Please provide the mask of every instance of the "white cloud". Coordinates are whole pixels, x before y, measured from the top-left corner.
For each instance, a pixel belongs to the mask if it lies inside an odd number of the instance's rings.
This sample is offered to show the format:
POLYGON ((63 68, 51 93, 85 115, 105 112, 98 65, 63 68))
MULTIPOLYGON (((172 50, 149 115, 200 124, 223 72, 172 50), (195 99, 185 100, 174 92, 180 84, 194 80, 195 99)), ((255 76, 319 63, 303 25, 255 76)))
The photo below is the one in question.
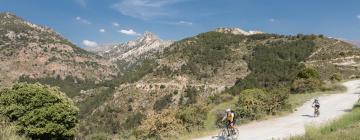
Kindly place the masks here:
POLYGON ((117 31, 119 32, 126 35, 137 36, 141 35, 140 34, 136 32, 132 29, 126 30, 122 29, 124 30, 117 31))
POLYGON ((86 24, 91 24, 91 22, 78 16, 75 18, 75 19, 80 22, 86 24))
POLYGON ((99 29, 99 32, 103 33, 107 31, 104 29, 99 29))
POLYGON ((88 40, 83 40, 82 43, 84 46, 89 47, 94 47, 98 46, 97 42, 88 40))
POLYGON ((75 0, 76 3, 83 7, 86 7, 87 5, 86 1, 84 0, 75 0))
POLYGON ((357 15, 357 19, 359 19, 360 21, 360 15, 357 15))
POLYGON ((186 0, 123 0, 115 4, 111 7, 118 11, 124 15, 142 19, 148 19, 161 16, 169 16, 173 10, 165 7, 186 0))
POLYGON ((186 25, 190 26, 194 24, 193 23, 188 21, 180 21, 176 24, 179 25, 186 25))
POLYGON ((115 22, 113 22, 112 25, 116 27, 119 27, 121 25, 119 23, 115 22))
POLYGON ((271 22, 275 22, 277 20, 273 18, 272 18, 268 20, 271 22))

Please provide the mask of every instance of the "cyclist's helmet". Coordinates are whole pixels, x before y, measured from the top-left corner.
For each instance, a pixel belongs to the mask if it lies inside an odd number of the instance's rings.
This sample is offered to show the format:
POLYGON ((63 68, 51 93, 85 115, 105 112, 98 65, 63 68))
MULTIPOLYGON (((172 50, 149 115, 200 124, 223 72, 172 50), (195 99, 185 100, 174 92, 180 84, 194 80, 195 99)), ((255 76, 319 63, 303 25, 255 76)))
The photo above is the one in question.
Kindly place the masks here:
POLYGON ((224 111, 228 112, 231 112, 231 109, 229 108, 224 111))

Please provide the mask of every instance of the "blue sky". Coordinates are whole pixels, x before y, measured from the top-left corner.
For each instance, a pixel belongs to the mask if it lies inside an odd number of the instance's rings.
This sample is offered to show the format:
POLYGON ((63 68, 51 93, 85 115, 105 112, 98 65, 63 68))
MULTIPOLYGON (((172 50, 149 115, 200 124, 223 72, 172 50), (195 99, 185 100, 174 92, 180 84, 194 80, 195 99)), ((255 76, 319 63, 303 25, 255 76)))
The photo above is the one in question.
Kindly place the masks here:
POLYGON ((37 24, 49 26, 61 34, 66 38, 82 47, 117 42, 123 42, 134 39, 139 35, 146 31, 152 32, 164 39, 174 40, 178 40, 220 27, 238 27, 247 30, 258 30, 266 32, 282 34, 295 34, 299 33, 312 34, 323 34, 327 36, 355 40, 360 40, 360 0, 56 0, 0 0, 0 11, 9 11, 29 21, 37 24))

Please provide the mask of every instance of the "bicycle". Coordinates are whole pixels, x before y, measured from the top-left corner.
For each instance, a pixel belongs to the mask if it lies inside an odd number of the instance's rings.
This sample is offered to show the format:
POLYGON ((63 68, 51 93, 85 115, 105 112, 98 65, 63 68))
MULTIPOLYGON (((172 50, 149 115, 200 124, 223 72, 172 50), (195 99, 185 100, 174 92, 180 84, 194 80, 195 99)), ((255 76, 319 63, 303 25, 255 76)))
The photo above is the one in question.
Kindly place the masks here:
POLYGON ((219 136, 225 139, 229 139, 236 140, 239 136, 239 131, 236 127, 230 128, 229 127, 229 132, 226 124, 225 127, 221 127, 221 129, 218 136, 219 136))
POLYGON ((317 107, 313 106, 314 110, 314 117, 319 117, 320 114, 319 107, 317 107))

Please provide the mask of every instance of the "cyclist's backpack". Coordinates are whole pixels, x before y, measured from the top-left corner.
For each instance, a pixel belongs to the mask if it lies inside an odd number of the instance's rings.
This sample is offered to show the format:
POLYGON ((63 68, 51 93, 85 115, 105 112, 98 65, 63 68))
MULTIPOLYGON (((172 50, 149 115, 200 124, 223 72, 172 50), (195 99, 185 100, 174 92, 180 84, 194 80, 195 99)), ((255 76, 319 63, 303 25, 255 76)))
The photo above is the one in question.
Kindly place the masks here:
POLYGON ((232 111, 230 112, 234 114, 234 119, 233 117, 234 124, 235 124, 237 117, 237 115, 235 111, 232 111))

